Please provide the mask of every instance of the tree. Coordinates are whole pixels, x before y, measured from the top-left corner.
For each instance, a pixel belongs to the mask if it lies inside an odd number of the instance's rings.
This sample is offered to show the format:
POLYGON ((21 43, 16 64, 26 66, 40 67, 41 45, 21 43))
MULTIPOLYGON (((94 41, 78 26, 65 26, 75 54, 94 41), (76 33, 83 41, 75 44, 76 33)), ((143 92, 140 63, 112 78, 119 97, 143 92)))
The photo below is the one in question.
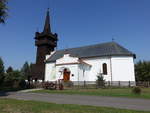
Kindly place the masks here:
POLYGON ((6 74, 4 82, 5 87, 16 88, 25 88, 26 86, 25 79, 24 81, 24 76, 22 76, 21 72, 17 70, 10 72, 6 74))
POLYGON ((7 3, 7 0, 0 0, 0 23, 5 23, 5 20, 7 16, 7 5, 6 7, 7 3))
POLYGON ((8 73, 13 72, 13 69, 10 65, 6 71, 8 73))
POLYGON ((25 63, 22 68, 21 71, 24 77, 27 79, 29 78, 31 70, 29 65, 28 62, 25 62, 25 63))
POLYGON ((150 81, 150 61, 140 61, 136 63, 135 66, 135 73, 136 81, 150 81))
POLYGON ((4 70, 4 64, 2 58, 0 58, 0 85, 3 83, 5 71, 4 70))

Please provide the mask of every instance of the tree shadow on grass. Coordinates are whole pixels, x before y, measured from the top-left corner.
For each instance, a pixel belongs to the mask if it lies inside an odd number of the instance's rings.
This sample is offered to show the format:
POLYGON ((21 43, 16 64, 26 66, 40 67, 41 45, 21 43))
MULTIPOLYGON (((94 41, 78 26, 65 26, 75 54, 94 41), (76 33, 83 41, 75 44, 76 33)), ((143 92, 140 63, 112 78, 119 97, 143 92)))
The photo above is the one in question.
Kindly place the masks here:
POLYGON ((9 93, 4 91, 0 91, 0 97, 7 96, 9 95, 9 93))
POLYGON ((0 97, 8 96, 9 95, 20 90, 21 90, 23 89, 13 88, 0 88, 0 97))

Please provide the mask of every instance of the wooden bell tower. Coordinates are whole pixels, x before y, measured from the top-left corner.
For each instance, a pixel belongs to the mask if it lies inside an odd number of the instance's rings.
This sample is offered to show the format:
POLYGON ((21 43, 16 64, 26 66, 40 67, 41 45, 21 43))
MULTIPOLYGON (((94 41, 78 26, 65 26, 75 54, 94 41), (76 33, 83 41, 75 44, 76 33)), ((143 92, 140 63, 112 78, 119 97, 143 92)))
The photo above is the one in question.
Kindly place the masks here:
POLYGON ((54 52, 55 47, 57 47, 57 42, 58 40, 56 32, 54 35, 51 31, 50 22, 49 10, 48 9, 46 17, 45 24, 43 32, 39 33, 41 32, 36 32, 35 35, 35 46, 37 46, 36 61, 36 63, 31 67, 32 79, 37 80, 44 80, 45 70, 45 61, 44 63, 46 56, 46 55, 50 54, 53 50, 54 52))

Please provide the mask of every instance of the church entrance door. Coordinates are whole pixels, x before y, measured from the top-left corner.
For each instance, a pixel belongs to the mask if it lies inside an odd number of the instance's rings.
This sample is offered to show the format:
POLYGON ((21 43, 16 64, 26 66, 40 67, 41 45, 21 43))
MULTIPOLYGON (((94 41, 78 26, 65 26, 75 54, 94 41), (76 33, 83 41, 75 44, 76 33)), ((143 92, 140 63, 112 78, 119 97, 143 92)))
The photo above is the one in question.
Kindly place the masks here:
POLYGON ((65 81, 69 81, 70 79, 70 71, 68 69, 64 69, 63 76, 63 80, 65 81))

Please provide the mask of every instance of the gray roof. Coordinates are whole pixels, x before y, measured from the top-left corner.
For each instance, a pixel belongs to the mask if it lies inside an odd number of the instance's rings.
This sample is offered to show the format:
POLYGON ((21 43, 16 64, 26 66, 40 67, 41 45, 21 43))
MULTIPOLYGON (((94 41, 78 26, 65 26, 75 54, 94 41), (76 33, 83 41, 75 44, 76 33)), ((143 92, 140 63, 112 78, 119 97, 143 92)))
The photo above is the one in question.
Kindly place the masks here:
POLYGON ((63 57, 64 54, 69 54, 74 57, 83 58, 95 57, 110 56, 134 56, 135 58, 135 54, 134 54, 128 50, 117 43, 115 42, 107 42, 109 43, 104 43, 98 44, 87 46, 80 47, 67 49, 61 50, 56 51, 50 58, 48 58, 46 62, 54 62, 58 59, 62 57, 63 57))

